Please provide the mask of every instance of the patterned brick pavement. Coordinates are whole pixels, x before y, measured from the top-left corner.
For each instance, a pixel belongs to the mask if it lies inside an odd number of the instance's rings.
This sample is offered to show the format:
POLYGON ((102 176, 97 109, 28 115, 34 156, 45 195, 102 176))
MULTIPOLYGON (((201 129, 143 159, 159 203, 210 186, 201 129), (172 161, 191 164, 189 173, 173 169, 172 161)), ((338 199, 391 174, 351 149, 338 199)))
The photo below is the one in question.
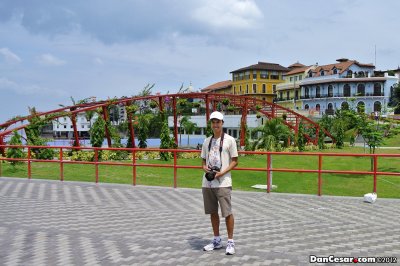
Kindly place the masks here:
MULTIPOLYGON (((308 265, 310 254, 321 256, 396 256, 400 260, 400 200, 379 199, 373 204, 364 203, 360 198, 299 195, 233 191, 235 219, 235 236, 237 252, 234 256, 226 256, 223 250, 205 253, 200 249, 211 240, 212 235, 208 216, 203 214, 201 191, 195 189, 169 188, 107 184, 18 179, 1 177, 0 182, 0 265, 276 265, 308 265)), ((221 231, 226 242, 226 226, 221 222, 221 231)))

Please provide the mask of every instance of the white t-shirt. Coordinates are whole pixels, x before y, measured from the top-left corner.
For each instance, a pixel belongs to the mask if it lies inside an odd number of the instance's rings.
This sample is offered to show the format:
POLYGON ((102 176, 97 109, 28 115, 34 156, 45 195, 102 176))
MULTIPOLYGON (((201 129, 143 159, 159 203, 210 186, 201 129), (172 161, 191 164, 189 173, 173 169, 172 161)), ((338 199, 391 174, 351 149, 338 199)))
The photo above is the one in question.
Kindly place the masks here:
MULTIPOLYGON (((219 151, 220 143, 220 138, 216 139, 209 137, 204 140, 202 148, 201 157, 206 160, 206 165, 210 167, 212 166, 216 166, 220 167, 222 171, 227 168, 230 164, 233 157, 238 157, 237 147, 235 139, 224 132, 223 147, 221 154, 221 159, 219 151), (210 152, 208 152, 208 147, 211 140, 212 142, 210 152), (222 162, 222 169, 221 166, 221 160, 222 162)), ((210 187, 214 188, 221 187, 231 187, 232 185, 231 171, 230 171, 218 179, 212 181, 208 181, 205 177, 205 172, 203 175, 202 187, 210 187)))

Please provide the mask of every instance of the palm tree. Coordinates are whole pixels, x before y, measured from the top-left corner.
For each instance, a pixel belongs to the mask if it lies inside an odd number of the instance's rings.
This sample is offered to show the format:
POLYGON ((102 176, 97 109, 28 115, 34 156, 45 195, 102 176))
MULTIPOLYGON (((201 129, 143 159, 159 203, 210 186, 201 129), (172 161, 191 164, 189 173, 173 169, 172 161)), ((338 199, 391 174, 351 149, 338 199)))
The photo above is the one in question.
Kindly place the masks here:
POLYGON ((253 149, 257 149, 262 148, 268 150, 272 150, 272 148, 277 148, 281 141, 283 141, 283 146, 286 147, 288 146, 288 139, 292 134, 287 126, 283 122, 282 118, 274 118, 269 120, 262 126, 255 129, 254 131, 262 133, 262 136, 253 143, 253 149))
POLYGON ((181 146, 181 141, 182 129, 183 129, 185 124, 189 121, 190 117, 186 116, 183 116, 180 121, 179 130, 179 146, 181 146))
POLYGON ((188 119, 186 119, 182 122, 183 118, 181 121, 181 127, 182 125, 186 133, 188 138, 187 142, 187 146, 189 146, 189 138, 190 134, 191 134, 198 128, 196 123, 193 122, 189 120, 191 118, 189 117, 184 117, 188 119))

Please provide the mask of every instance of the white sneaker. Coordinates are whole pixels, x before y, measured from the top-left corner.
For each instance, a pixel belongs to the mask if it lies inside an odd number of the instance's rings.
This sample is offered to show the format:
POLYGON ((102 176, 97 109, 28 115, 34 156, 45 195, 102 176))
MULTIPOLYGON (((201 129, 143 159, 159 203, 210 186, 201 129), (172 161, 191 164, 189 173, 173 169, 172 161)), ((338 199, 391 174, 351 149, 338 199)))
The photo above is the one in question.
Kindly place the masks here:
POLYGON ((228 241, 227 244, 226 251, 226 255, 231 255, 235 254, 235 245, 233 241, 228 241))
POLYGON ((203 250, 206 251, 211 251, 215 249, 219 249, 223 247, 222 245, 222 241, 221 239, 217 240, 218 239, 213 239, 213 241, 209 244, 203 247, 203 250))

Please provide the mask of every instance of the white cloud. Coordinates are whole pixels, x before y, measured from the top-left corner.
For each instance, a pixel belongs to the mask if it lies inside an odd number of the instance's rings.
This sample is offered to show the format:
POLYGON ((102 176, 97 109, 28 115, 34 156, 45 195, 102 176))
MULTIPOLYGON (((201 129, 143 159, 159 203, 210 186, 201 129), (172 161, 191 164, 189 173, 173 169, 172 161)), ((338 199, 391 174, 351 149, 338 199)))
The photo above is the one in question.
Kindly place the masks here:
POLYGON ((32 95, 39 96, 37 95, 46 96, 67 96, 68 94, 64 91, 62 90, 50 89, 36 85, 23 85, 19 84, 16 82, 3 77, 0 77, 0 91, 11 91, 19 95, 26 95, 30 96, 32 95))
POLYGON ((193 11, 193 19, 217 29, 247 29, 256 26, 258 21, 264 16, 254 1, 250 0, 205 0, 203 5, 193 11))
POLYGON ((43 54, 38 57, 38 61, 41 65, 50 66, 58 66, 65 65, 66 63, 66 62, 50 54, 43 54))
POLYGON ((97 57, 95 58, 94 59, 94 63, 97 65, 104 65, 104 63, 102 59, 97 57))
POLYGON ((6 61, 6 62, 13 63, 20 63, 22 61, 19 56, 14 53, 7 48, 0 48, 0 54, 3 55, 3 56, 6 61))

